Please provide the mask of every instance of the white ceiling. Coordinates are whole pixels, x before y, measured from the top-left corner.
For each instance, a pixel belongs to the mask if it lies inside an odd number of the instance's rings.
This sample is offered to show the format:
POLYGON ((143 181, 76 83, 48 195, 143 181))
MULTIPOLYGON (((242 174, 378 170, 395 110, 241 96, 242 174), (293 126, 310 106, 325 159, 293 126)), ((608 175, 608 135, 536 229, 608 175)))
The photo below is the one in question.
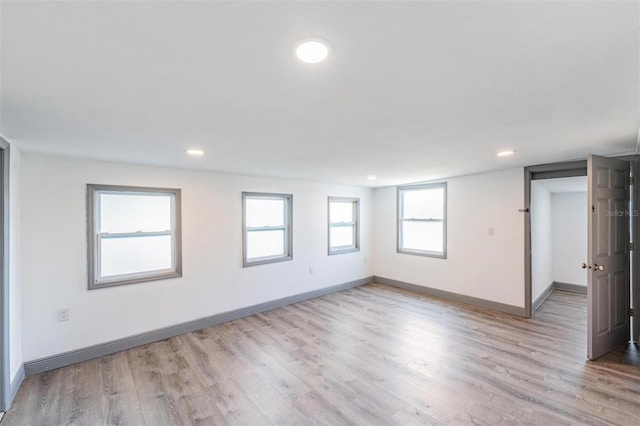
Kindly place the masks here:
POLYGON ((0 132, 22 149, 110 160, 374 186, 412 182, 495 169, 582 158, 590 153, 609 154, 635 151, 639 116, 639 10, 637 2, 503 2, 241 2, 201 1, 25 2, 1 1, 1 91, 0 132), (292 51, 296 40, 315 35, 331 41, 334 54, 325 62, 314 66, 295 60, 292 51), (188 158, 183 152, 191 146, 206 150, 204 158, 188 158), (515 148, 516 157, 496 158, 496 151, 515 148), (365 180, 370 173, 379 176, 375 183, 365 180))
POLYGON ((579 176, 577 177, 560 178, 536 180, 531 183, 539 184, 547 189, 551 193, 581 192, 587 192, 587 176, 579 176))

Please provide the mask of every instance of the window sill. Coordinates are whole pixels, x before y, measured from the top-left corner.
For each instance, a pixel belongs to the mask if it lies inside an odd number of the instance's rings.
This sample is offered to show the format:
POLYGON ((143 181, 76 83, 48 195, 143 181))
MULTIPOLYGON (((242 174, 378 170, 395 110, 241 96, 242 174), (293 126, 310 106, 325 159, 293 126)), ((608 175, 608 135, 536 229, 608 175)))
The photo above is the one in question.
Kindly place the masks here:
POLYGON ((243 260, 243 267, 247 267, 261 265, 286 261, 292 260, 292 256, 277 256, 279 257, 256 258, 256 260, 243 260))
POLYGON ((447 259, 446 252, 438 252, 418 250, 406 249, 400 249, 396 249, 398 254, 406 254, 410 255, 426 257, 442 259, 447 259))
POLYGON ((328 254, 330 256, 334 255, 347 254, 345 253, 359 252, 361 248, 350 246, 352 247, 342 248, 337 248, 329 249, 328 254))
POLYGON ((182 277, 182 272, 171 271, 169 272, 157 273, 127 278, 107 280, 97 281, 89 284, 89 290, 93 290, 123 285, 139 283, 169 279, 182 277))

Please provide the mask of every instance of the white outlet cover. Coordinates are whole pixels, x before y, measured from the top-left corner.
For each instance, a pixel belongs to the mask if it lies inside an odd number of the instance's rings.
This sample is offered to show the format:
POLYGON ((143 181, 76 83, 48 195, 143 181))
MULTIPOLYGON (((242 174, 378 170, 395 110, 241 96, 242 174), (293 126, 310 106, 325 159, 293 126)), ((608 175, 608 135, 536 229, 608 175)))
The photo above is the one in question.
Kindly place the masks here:
POLYGON ((69 309, 59 309, 57 312, 57 320, 58 322, 67 321, 69 320, 69 309))

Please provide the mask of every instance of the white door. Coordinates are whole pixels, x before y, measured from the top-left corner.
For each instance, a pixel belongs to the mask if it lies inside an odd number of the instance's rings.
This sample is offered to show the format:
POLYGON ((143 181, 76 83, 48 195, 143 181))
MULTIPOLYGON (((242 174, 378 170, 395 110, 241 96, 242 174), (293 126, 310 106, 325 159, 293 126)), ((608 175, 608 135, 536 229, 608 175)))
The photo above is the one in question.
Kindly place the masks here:
POLYGON ((588 259, 588 359, 594 359, 628 342, 630 338, 630 269, 628 243, 630 238, 629 229, 630 218, 629 193, 630 162, 592 155, 588 159, 588 259))

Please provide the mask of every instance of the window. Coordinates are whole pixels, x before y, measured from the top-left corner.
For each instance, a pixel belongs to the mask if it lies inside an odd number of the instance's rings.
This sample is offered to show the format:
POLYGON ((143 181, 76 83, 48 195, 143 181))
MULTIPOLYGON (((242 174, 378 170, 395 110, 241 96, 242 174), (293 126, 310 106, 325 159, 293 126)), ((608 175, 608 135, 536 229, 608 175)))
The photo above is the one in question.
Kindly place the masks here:
POLYGON ((181 193, 179 189, 164 189, 88 184, 87 188, 88 200, 88 233, 89 289, 94 289, 119 285, 177 277, 181 277, 181 241, 180 214, 181 193))
POLYGON ((446 258, 446 183, 432 184, 398 187, 398 252, 435 257, 446 258))
POLYGON ((292 211, 292 194, 249 193, 243 191, 243 266, 249 266, 282 261, 292 259, 292 238, 291 233, 292 211))
POLYGON ((328 215, 329 219, 328 242, 328 251, 329 255, 351 252, 359 250, 359 199, 355 198, 329 197, 328 202, 328 215))

